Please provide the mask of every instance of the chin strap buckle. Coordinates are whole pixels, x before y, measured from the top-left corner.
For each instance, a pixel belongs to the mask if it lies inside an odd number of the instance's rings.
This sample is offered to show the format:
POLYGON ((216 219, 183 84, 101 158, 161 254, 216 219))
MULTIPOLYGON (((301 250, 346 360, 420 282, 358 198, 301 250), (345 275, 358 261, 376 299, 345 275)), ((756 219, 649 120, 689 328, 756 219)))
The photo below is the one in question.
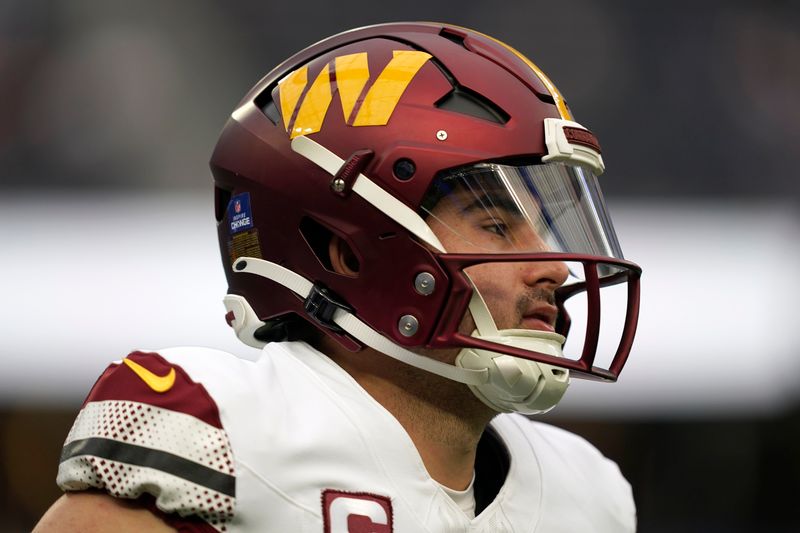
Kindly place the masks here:
POLYGON ((333 322, 333 315, 337 309, 341 309, 349 313, 353 314, 353 309, 341 302, 335 294, 325 287, 319 284, 314 284, 304 302, 304 308, 310 318, 320 325, 328 329, 338 333, 343 333, 343 329, 333 322))

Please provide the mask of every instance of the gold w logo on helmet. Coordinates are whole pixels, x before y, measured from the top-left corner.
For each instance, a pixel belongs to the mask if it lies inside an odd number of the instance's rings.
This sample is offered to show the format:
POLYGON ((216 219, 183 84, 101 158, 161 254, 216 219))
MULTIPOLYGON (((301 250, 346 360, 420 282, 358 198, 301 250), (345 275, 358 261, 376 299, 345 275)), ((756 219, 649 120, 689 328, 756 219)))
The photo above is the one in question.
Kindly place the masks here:
POLYGON ((395 50, 391 60, 382 71, 367 92, 353 118, 354 110, 365 87, 370 78, 367 56, 365 52, 336 57, 332 63, 326 64, 308 89, 308 66, 303 67, 291 73, 279 82, 280 109, 284 126, 291 138, 316 132, 320 130, 333 97, 331 85, 331 68, 334 69, 337 90, 341 102, 345 123, 354 126, 370 126, 385 125, 390 118, 400 98, 413 78, 431 55, 424 52, 395 50))

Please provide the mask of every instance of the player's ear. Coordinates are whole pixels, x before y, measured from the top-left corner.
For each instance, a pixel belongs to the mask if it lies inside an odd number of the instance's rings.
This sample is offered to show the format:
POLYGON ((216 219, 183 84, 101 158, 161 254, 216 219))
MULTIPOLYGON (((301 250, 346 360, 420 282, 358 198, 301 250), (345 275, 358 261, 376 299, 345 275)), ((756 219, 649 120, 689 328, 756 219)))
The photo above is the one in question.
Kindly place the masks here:
POLYGON ((333 235, 328 246, 328 251, 331 264, 334 271, 340 274, 351 277, 357 277, 359 270, 359 262, 348 243, 336 235, 333 235))

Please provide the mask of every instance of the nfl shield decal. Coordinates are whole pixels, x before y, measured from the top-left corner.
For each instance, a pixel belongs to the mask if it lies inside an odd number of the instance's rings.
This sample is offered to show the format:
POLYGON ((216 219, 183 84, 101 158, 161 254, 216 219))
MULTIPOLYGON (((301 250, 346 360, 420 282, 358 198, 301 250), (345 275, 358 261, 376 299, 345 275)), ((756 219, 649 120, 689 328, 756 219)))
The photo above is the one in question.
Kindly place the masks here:
POLYGON ((248 229, 253 228, 253 219, 250 204, 250 197, 249 193, 241 193, 232 198, 228 206, 228 218, 230 226, 230 233, 235 234, 248 229))

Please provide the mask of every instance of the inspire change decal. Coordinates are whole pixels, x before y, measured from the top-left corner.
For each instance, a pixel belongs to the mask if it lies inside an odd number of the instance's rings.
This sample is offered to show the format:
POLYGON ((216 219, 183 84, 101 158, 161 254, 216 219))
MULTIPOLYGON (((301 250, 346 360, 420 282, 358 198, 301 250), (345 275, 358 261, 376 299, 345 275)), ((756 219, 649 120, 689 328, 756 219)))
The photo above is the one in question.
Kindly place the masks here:
POLYGON ((250 197, 249 193, 241 193, 232 198, 228 206, 228 218, 230 226, 230 233, 235 234, 253 228, 253 220, 250 202, 250 197))

